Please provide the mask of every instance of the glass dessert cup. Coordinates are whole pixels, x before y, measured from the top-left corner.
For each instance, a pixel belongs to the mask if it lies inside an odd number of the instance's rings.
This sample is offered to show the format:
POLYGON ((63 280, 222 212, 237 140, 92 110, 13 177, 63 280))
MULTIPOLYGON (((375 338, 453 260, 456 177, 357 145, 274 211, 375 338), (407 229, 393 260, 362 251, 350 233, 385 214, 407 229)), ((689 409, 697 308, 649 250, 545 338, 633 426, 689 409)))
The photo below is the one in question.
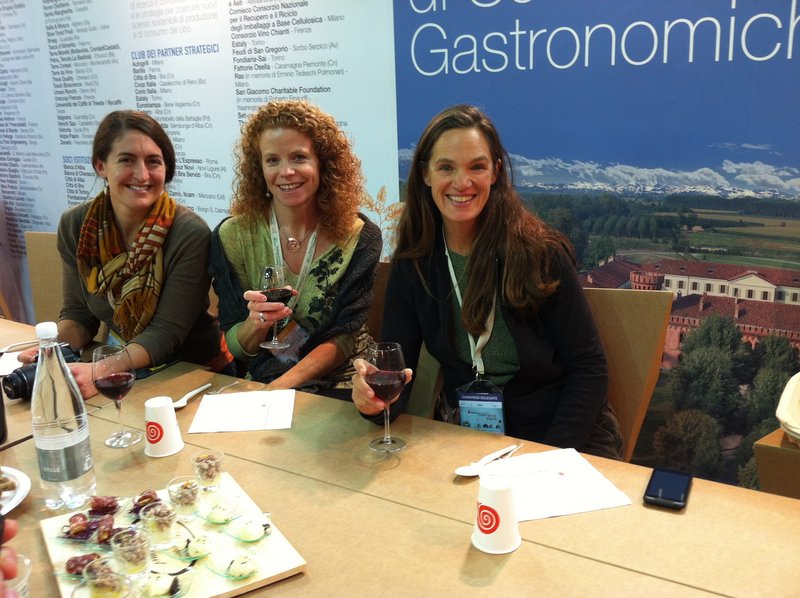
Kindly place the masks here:
POLYGON ((180 476, 173 479, 168 483, 167 488, 170 500, 177 510, 178 521, 189 522, 195 518, 201 488, 196 476, 180 476))
POLYGON ((178 512, 176 507, 172 503, 161 501, 149 504, 140 511, 140 516, 143 527, 150 539, 152 546, 157 549, 163 549, 172 546, 175 526, 178 516, 178 512))
POLYGON ((124 563, 125 572, 126 576, 137 578, 145 576, 149 570, 151 542, 149 537, 142 528, 133 526, 116 533, 111 540, 112 553, 124 563))
POLYGON ((196 477, 204 492, 213 492, 219 489, 219 487, 222 471, 222 461, 225 455, 221 451, 211 450, 202 450, 194 454, 192 458, 192 462, 196 477))

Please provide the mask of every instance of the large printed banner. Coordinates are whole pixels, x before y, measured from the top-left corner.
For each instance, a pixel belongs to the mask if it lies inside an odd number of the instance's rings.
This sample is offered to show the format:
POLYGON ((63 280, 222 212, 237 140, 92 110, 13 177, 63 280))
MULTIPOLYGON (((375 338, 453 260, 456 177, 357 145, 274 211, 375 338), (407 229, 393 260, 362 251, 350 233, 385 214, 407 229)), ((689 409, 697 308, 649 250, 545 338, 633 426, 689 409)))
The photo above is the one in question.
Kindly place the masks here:
POLYGON ((388 201, 397 201, 395 96, 393 64, 392 6, 390 0, 71 0, 0 1, 0 191, 3 207, 0 217, 0 259, 3 263, 0 289, 16 319, 32 321, 29 305, 23 231, 55 231, 61 211, 93 196, 101 189, 90 162, 92 139, 100 118, 114 109, 133 108, 149 112, 163 124, 176 146, 179 168, 169 191, 178 201, 191 207, 214 226, 229 212, 234 150, 240 125, 256 107, 274 98, 307 98, 332 113, 351 136, 367 177, 367 191, 374 197, 385 186, 388 201))
POLYGON ((800 137, 798 133, 800 96, 800 13, 797 0, 396 0, 394 6, 399 135, 402 178, 415 141, 431 116, 448 105, 465 102, 481 105, 497 124, 507 149, 512 153, 517 185, 535 190, 600 190, 657 196, 677 192, 713 193, 726 197, 800 198, 800 137))
POLYGON ((178 150, 178 173, 169 191, 214 226, 228 213, 235 143, 241 123, 255 107, 272 98, 305 97, 333 113, 353 138, 367 177, 367 192, 390 203, 398 201, 398 177, 404 179, 413 145, 430 117, 449 104, 478 103, 494 119, 512 156, 517 185, 534 190, 597 190, 656 197, 676 192, 800 199, 800 140, 797 111, 800 100, 800 17, 797 0, 219 0, 0 0, 0 261, 0 291, 15 318, 31 322, 23 231, 54 231, 61 211, 94 195, 100 188, 89 161, 91 140, 99 119, 112 109, 137 108, 152 113, 168 130, 178 150))

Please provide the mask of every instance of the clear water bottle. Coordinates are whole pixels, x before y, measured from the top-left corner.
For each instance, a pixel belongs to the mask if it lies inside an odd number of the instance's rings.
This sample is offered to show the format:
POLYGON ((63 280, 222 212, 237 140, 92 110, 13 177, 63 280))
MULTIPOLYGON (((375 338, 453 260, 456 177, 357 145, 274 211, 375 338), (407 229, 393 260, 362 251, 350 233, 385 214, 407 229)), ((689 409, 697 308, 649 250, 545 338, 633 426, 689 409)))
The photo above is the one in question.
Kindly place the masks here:
POLYGON ((57 325, 53 322, 42 322, 35 327, 40 346, 36 372, 33 385, 31 406, 33 435, 39 464, 41 483, 46 505, 49 509, 57 509, 63 506, 70 508, 79 508, 94 494, 96 485, 89 434, 88 418, 80 390, 63 357, 57 342, 57 325))

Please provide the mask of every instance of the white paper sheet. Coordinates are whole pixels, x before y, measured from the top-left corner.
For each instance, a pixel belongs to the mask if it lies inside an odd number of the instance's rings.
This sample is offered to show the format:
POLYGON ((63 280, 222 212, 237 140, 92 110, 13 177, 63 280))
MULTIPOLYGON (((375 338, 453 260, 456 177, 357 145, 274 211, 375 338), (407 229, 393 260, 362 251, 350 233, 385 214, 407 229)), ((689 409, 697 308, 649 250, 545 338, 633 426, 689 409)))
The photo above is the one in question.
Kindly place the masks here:
POLYGON ((296 390, 254 391, 213 395, 205 395, 202 399, 188 433, 198 433, 285 429, 291 428, 295 391, 296 390))
POLYGON ((481 478, 494 477, 508 480, 512 486, 518 522, 630 505, 631 500, 598 471, 574 449, 558 449, 540 453, 521 455, 491 462, 480 473, 481 478))
POLYGON ((0 356, 0 376, 6 376, 19 367, 23 366, 24 364, 18 361, 17 357, 20 352, 6 352, 0 356))

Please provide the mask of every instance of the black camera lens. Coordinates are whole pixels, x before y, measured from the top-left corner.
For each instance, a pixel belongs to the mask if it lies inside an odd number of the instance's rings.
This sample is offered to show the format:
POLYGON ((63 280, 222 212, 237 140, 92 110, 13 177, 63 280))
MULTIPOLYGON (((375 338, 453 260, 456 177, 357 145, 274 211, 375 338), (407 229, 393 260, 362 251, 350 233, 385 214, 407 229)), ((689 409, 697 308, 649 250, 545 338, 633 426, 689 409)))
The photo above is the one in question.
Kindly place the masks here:
MULTIPOLYGON (((36 362, 19 367, 2 379, 2 387, 6 397, 12 400, 16 399, 31 400, 33 387, 37 366, 36 362)), ((60 343, 59 348, 66 362, 69 363, 80 361, 80 355, 76 352, 66 343, 60 343)))
POLYGON ((36 370, 36 364, 29 364, 16 369, 2 379, 2 384, 3 390, 7 398, 12 399, 23 399, 30 400, 32 396, 32 391, 36 370))

